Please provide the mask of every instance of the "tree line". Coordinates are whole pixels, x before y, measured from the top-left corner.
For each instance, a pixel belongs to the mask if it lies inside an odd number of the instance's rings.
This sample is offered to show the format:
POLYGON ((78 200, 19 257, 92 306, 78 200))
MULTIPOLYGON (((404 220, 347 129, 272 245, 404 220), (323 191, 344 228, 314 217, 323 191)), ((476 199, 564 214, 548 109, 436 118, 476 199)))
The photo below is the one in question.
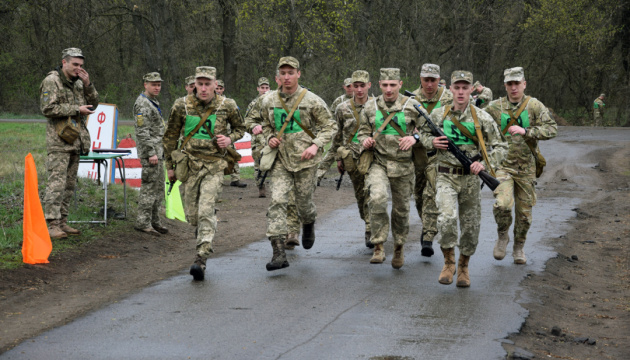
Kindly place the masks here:
POLYGON ((184 95, 184 80, 199 65, 213 65, 226 84, 226 95, 234 98, 242 109, 254 98, 257 78, 265 76, 272 80, 279 57, 289 55, 296 57, 302 65, 302 83, 329 102, 342 93, 342 82, 356 69, 370 71, 374 94, 380 93, 377 88, 378 72, 380 67, 399 67, 407 90, 418 88, 421 64, 429 62, 440 65, 442 76, 448 83, 451 71, 460 69, 471 70, 476 80, 492 89, 495 97, 504 96, 503 69, 522 65, 526 71, 527 93, 538 98, 572 124, 581 125, 591 123, 593 100, 604 91, 606 95, 608 125, 626 125, 630 116, 630 32, 627 22, 630 17, 630 1, 584 0, 271 0, 264 1, 246 0, 4 0, 0 6, 0 70, 3 75, 0 85, 0 112, 35 114, 39 112, 39 86, 47 72, 60 65, 61 51, 68 47, 80 47, 86 57, 86 67, 101 96, 101 102, 117 104, 122 116, 129 118, 135 98, 142 90, 142 74, 157 70, 165 81, 160 99, 163 108, 169 108, 175 99, 184 95))

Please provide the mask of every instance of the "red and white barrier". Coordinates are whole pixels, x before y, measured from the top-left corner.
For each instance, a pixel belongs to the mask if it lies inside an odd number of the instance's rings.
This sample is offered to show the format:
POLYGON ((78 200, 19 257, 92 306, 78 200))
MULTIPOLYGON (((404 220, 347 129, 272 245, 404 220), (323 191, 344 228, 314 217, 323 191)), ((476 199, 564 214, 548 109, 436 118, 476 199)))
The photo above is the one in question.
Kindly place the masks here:
MULTIPOLYGON (((121 158, 125 166, 126 181, 128 186, 139 188, 141 185, 141 175, 142 167, 137 154, 136 143, 132 138, 125 138, 119 142, 117 149, 128 149, 132 153, 121 158)), ((242 158, 239 162, 239 166, 244 167, 253 166, 254 162, 253 161, 251 149, 251 139, 250 135, 246 133, 245 136, 234 144, 239 154, 241 154, 242 158)), ((120 176, 120 172, 116 163, 115 174, 115 182, 118 184, 122 183, 120 176)))

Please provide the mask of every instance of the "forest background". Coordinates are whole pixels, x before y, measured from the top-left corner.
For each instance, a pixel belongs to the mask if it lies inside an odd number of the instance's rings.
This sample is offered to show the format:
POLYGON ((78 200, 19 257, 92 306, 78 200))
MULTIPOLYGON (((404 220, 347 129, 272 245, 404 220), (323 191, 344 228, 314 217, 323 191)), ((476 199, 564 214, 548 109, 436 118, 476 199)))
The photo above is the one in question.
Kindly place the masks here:
POLYGON ((117 104, 123 118, 131 118, 133 102, 142 90, 142 75, 151 71, 159 71, 165 81, 159 100, 167 115, 174 100, 184 95, 184 80, 199 65, 214 66, 226 85, 226 95, 235 99, 242 110, 257 95, 255 88, 258 77, 265 76, 272 80, 279 57, 290 55, 300 60, 302 75, 300 82, 329 102, 342 93, 342 83, 354 70, 363 69, 371 73, 373 94, 378 95, 378 70, 382 67, 399 67, 403 78, 403 89, 412 90, 418 87, 421 64, 429 62, 440 65, 442 76, 449 84, 451 71, 460 69, 471 70, 475 78, 493 90, 495 98, 505 95, 502 73, 505 68, 520 66, 525 68, 528 94, 538 98, 573 125, 591 124, 593 100, 603 92, 607 93, 605 124, 613 126, 630 125, 630 0, 615 1, 605 0, 299 0, 178 0, 3 0, 0 4, 0 114, 39 114, 39 86, 46 74, 61 64, 61 50, 70 47, 80 47, 86 57, 85 66, 101 97, 101 102, 117 104))

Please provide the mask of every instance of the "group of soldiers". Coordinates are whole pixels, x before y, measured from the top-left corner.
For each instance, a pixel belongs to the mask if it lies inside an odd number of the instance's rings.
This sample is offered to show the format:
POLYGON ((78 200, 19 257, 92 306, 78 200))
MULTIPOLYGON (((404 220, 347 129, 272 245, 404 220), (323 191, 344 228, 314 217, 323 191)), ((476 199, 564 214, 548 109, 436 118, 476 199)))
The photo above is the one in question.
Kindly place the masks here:
MULTIPOLYGON (((252 151, 258 171, 267 171, 271 180, 271 199, 267 215, 267 236, 272 246, 272 257, 265 267, 270 271, 289 267, 286 252, 300 245, 309 250, 315 243, 316 208, 312 197, 319 181, 335 160, 340 174, 347 173, 352 181, 360 216, 365 224, 365 245, 373 250, 369 263, 379 264, 386 260, 384 245, 391 229, 394 245, 391 266, 398 270, 404 265, 404 246, 408 238, 410 201, 412 194, 423 228, 420 237, 423 256, 433 256, 433 240, 440 233, 439 245, 444 257, 444 265, 438 279, 441 284, 451 284, 456 273, 456 286, 470 287, 469 262, 478 244, 481 216, 480 181, 477 175, 486 170, 500 181, 494 192, 496 200, 493 211, 497 225, 497 237, 493 254, 498 261, 505 257, 510 237, 507 231, 514 222, 512 257, 517 265, 527 262, 523 249, 536 201, 535 188, 539 156, 538 141, 556 137, 557 127, 548 110, 539 100, 525 95, 526 82, 523 67, 507 68, 503 74, 507 96, 492 101, 491 90, 473 81, 473 73, 463 70, 453 71, 449 89, 442 81, 438 64, 423 64, 420 74, 421 86, 412 93, 401 94, 402 84, 399 68, 381 68, 379 75, 380 96, 370 96, 371 80, 368 71, 356 70, 344 83, 345 93, 330 107, 318 96, 298 83, 302 73, 299 61, 292 57, 282 57, 278 62, 275 78, 278 88, 272 91, 266 78, 258 79, 258 96, 249 105, 244 119, 235 101, 222 95, 223 83, 217 80, 216 69, 208 66, 197 67, 195 75, 186 79, 187 95, 175 101, 167 123, 163 121, 157 97, 162 83, 159 72, 144 75, 144 90, 134 106, 138 152, 143 168, 136 230, 157 235, 168 231, 160 222, 158 211, 164 192, 163 165, 170 182, 175 182, 183 164, 185 171, 183 198, 187 221, 196 229, 196 257, 189 271, 195 280, 204 280, 207 259, 212 252, 217 226, 215 206, 220 196, 223 178, 235 162, 228 149, 248 131, 252 135, 252 151), (454 145, 474 161, 464 166, 449 150, 454 145), (434 132, 427 118, 444 132, 442 136, 434 132), (386 212, 390 192, 392 204, 391 216, 386 212), (330 149, 324 158, 324 147, 331 142, 330 149), (459 248, 459 259, 455 259, 455 246, 459 248)), ((55 130, 57 124, 69 118, 76 120, 87 133, 83 120, 98 103, 98 95, 82 66, 84 57, 78 48, 64 49, 62 67, 50 73, 41 85, 41 111, 49 118, 47 132, 49 180, 45 200, 47 221, 52 238, 79 233, 67 225, 69 197, 74 187, 82 136, 68 145, 55 130)), ((258 196, 266 196, 263 182, 258 196)))

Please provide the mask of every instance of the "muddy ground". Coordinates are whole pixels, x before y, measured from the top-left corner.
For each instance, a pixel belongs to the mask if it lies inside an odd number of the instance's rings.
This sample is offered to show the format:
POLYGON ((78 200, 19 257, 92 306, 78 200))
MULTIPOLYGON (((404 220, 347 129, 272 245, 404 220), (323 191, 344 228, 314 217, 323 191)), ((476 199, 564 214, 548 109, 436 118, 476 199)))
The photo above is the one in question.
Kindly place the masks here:
MULTIPOLYGON (((579 204, 570 232, 551 241, 559 255, 548 262, 544 273, 528 275, 522 284, 526 300, 522 305, 529 310, 529 315, 520 332, 509 337, 504 346, 514 358, 613 359, 630 359, 630 276, 628 252, 630 233, 630 147, 620 148, 613 156, 608 152, 598 153, 593 161, 599 164, 589 175, 601 188, 596 197, 579 204)), ((105 238, 96 239, 75 251, 52 257, 48 265, 26 266, 18 270, 0 271, 0 353, 48 329, 65 324, 78 317, 156 282, 187 270, 194 257, 194 243, 192 229, 186 224, 175 221, 166 221, 171 231, 167 236, 153 237, 133 231, 131 221, 129 231, 105 238)), ((265 214, 270 198, 259 198, 252 182, 248 181, 249 187, 242 189, 225 186, 218 216, 220 220, 215 249, 218 256, 265 237, 265 214)), ((314 194, 319 216, 354 202, 351 185, 346 181, 340 191, 335 191, 332 171, 314 194)), ((539 192, 539 196, 553 193, 555 187, 563 186, 562 179, 549 183, 539 192)))

